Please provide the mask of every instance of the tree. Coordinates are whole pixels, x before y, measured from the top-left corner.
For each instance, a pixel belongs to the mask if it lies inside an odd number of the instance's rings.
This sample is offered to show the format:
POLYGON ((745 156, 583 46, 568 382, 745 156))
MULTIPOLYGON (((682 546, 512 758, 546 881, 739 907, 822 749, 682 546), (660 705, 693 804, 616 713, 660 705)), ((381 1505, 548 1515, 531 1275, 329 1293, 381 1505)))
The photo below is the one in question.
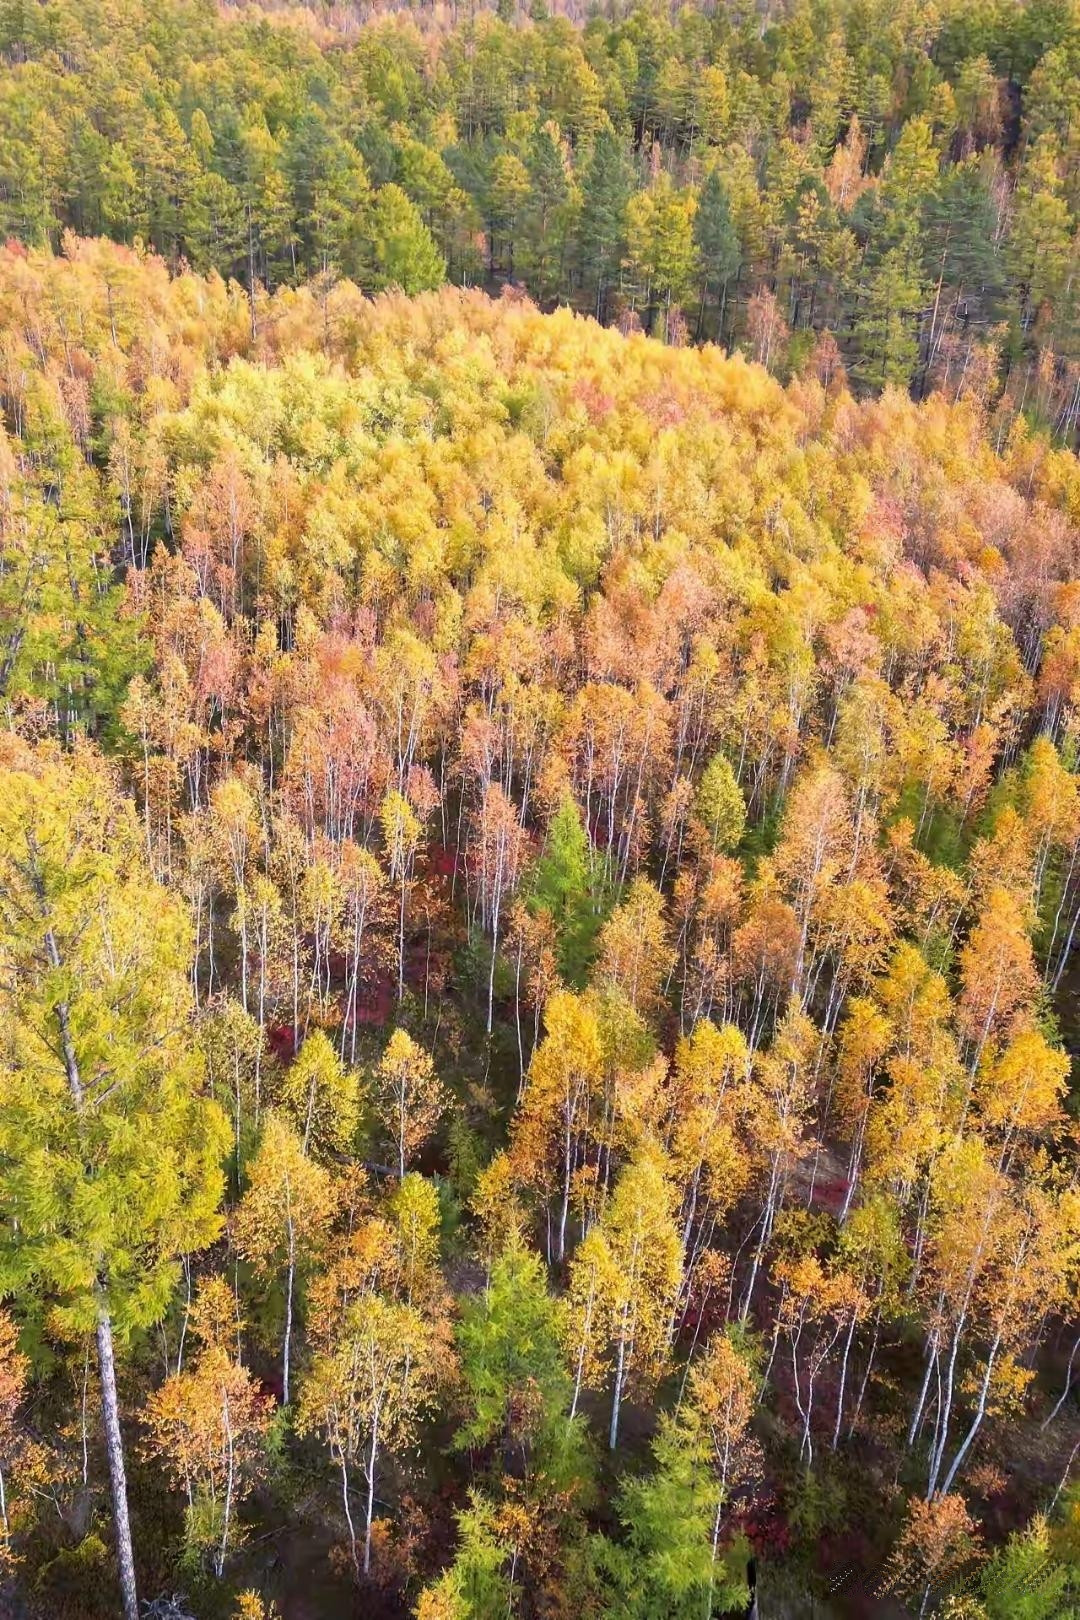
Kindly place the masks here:
POLYGON ((163 1317, 177 1277, 180 1257, 205 1247, 220 1230, 221 1162, 229 1131, 218 1108, 202 1094, 202 1065, 190 1031, 189 926, 182 907, 146 873, 143 839, 130 803, 120 799, 104 762, 84 746, 66 759, 51 747, 9 752, 0 775, 0 906, 8 970, 0 988, 7 1037, 0 1072, 0 1180, 5 1190, 0 1291, 41 1296, 60 1334, 96 1333, 124 1618, 138 1620, 138 1607, 115 1371, 114 1341, 163 1317))
POLYGON ((890 382, 905 386, 911 381, 918 355, 917 323, 923 306, 923 288, 903 250, 893 249, 884 255, 879 265, 869 273, 860 303, 855 329, 861 358, 855 370, 870 383, 880 386, 890 382))
POLYGON ((238 1605, 231 1620, 280 1620, 280 1612, 275 1602, 265 1600, 253 1588, 239 1594, 237 1601, 238 1605))
POLYGON ((675 1194, 662 1155, 647 1148, 621 1172, 590 1248, 583 1244, 575 1256, 571 1272, 572 1309, 569 1336, 579 1368, 588 1362, 593 1370, 592 1383, 606 1367, 614 1371, 608 1448, 616 1450, 623 1397, 628 1387, 652 1389, 664 1371, 669 1353, 669 1323, 680 1280, 681 1247, 674 1219, 675 1194), (592 1341, 602 1348, 599 1353, 589 1348, 592 1341))
POLYGON ((494 271, 496 237, 501 236, 506 243, 509 275, 513 278, 515 271, 515 240, 519 215, 528 198, 530 182, 528 170, 517 155, 509 151, 500 151, 491 166, 488 188, 489 250, 489 271, 494 271))
POLYGON ((561 1438, 570 1402, 570 1382, 564 1364, 556 1301, 550 1295, 539 1257, 514 1244, 493 1263, 490 1281, 484 1294, 466 1303, 456 1335, 470 1413, 454 1438, 457 1447, 485 1447, 498 1438, 505 1451, 519 1450, 524 1468, 530 1468, 533 1451, 543 1453, 561 1438))
POLYGON ((812 1145, 806 1138, 806 1125, 813 1099, 811 1062, 819 1036, 808 1018, 790 1013, 776 1035, 768 1053, 758 1058, 754 1121, 759 1149, 769 1169, 759 1233, 742 1306, 743 1319, 748 1315, 760 1266, 773 1229, 782 1194, 783 1178, 812 1145))
POLYGON ((259 1276, 273 1280, 283 1268, 285 1276, 285 1315, 282 1346, 282 1401, 287 1407, 290 1401, 290 1370, 296 1279, 315 1262, 333 1213, 333 1192, 328 1172, 306 1155, 300 1137, 281 1117, 272 1113, 266 1117, 260 1144, 249 1170, 249 1184, 234 1218, 233 1236, 238 1252, 253 1264, 259 1276))
POLYGON ((264 1053, 263 1031, 258 1023, 231 997, 206 1010, 200 1022, 199 1031, 212 1096, 225 1098, 232 1116, 236 1177, 240 1176, 245 1127, 258 1129, 261 1104, 261 1078, 264 1053))
POLYGON ((1054 1134, 1064 1122, 1062 1107, 1068 1088, 1069 1058, 1064 1051, 1049 1044, 1039 1030, 1020 1030, 1007 1045, 995 1063, 984 1066, 978 1078, 979 1099, 984 1121, 1000 1138, 1001 1167, 1008 1169, 1018 1148, 1054 1134))
POLYGON ((390 791, 384 800, 380 810, 380 817, 387 854, 390 880, 399 886, 398 968, 398 1001, 402 999, 404 992, 405 932, 406 900, 421 829, 421 824, 405 796, 398 791, 390 791))
POLYGON ((457 1514, 458 1546, 453 1565, 421 1594, 416 1610, 417 1620, 499 1620, 514 1613, 520 1515, 506 1515, 478 1489, 470 1489, 468 1507, 457 1514))
POLYGON ((441 1218, 439 1195, 435 1183, 415 1172, 409 1172, 392 1190, 386 1206, 391 1225, 391 1234, 396 1260, 396 1288, 407 1304, 422 1306, 430 1310, 443 1303, 445 1290, 439 1268, 439 1249, 441 1218))
POLYGON ((581 205, 578 228, 580 260, 586 284, 595 289, 594 313, 599 321, 603 319, 607 308, 609 289, 620 273, 626 240, 626 209, 632 192, 633 178, 625 147, 607 119, 597 131, 589 157, 581 176, 581 205))
POLYGON ((919 1615, 925 1614, 932 1592, 943 1596, 979 1556, 980 1548, 977 1528, 960 1496, 951 1494, 927 1503, 914 1498, 910 1501, 905 1525, 886 1567, 882 1588, 883 1593, 898 1592, 919 1602, 919 1615))
POLYGON ((1005 1545, 991 1557, 980 1572, 979 1584, 988 1620, 1074 1620, 1080 1608, 1080 1587, 1075 1566, 1056 1557, 1051 1528, 1044 1516, 1038 1514, 1023 1531, 1013 1532, 1005 1545))
POLYGON ((1008 244, 1009 265, 1019 287, 1021 324, 1026 330, 1044 303, 1058 297, 1068 272, 1072 218, 1063 190, 1057 142, 1047 133, 1029 147, 1016 185, 1015 204, 1008 244))
POLYGON ((222 1278, 211 1278, 202 1288, 192 1312, 192 1330, 201 1347, 190 1369, 174 1374, 151 1397, 144 1415, 151 1450, 162 1458, 174 1480, 184 1488, 188 1503, 187 1539, 191 1547, 211 1547, 215 1574, 221 1578, 229 1551, 238 1542, 237 1510, 257 1482, 270 1418, 267 1399, 259 1394, 255 1379, 234 1357, 233 1350, 242 1330, 232 1293, 222 1278))
POLYGON ((302 1386, 297 1425, 301 1433, 321 1432, 341 1473, 342 1500, 356 1576, 370 1574, 376 1478, 382 1454, 407 1446, 432 1398, 434 1374, 430 1328, 416 1308, 371 1293, 350 1306, 333 1350, 316 1358, 302 1386), (359 1553, 350 1497, 350 1475, 358 1465, 365 1483, 363 1550, 359 1553))
POLYGON ((646 878, 634 878, 624 901, 613 912, 601 930, 595 976, 598 982, 610 984, 620 992, 635 1011, 651 1012, 659 1003, 665 978, 674 960, 663 910, 663 896, 646 878))
POLYGON ((26 1395, 31 1359, 19 1350, 17 1328, 8 1313, 0 1311, 0 1573, 5 1578, 18 1559, 13 1538, 36 1487, 47 1475, 44 1450, 31 1436, 22 1422, 21 1411, 26 1395))
POLYGON ((697 786, 694 799, 694 809, 707 834, 714 851, 731 851, 736 849, 742 837, 746 821, 746 806, 743 794, 730 763, 724 754, 716 754, 708 763, 697 786))
POLYGON ((572 1187, 575 1174, 585 1158, 587 1129, 593 1097, 603 1074, 603 1053, 597 1009, 592 999, 561 990, 550 997, 545 1010, 545 1035, 531 1062, 522 1099, 513 1126, 510 1154, 520 1180, 550 1195, 559 1186, 559 1204, 553 1240, 549 1226, 549 1258, 564 1259, 572 1187))
POLYGON ((534 910, 545 910, 551 915, 559 941, 559 970, 569 984, 581 986, 593 954, 594 942, 604 919, 604 888, 598 860, 581 820, 581 812, 569 796, 562 798, 547 830, 547 838, 529 884, 529 903, 534 910))
POLYGON ((521 263, 539 300, 549 298, 557 291, 562 278, 566 239, 569 231, 573 197, 568 157, 558 125, 549 119, 534 132, 527 155, 528 191, 519 215, 518 243, 521 263))
POLYGON ((668 1086, 665 1140, 682 1190, 683 1299, 689 1295, 698 1261, 707 1253, 712 1234, 745 1189, 751 1173, 749 1118, 758 1102, 750 1080, 750 1053, 744 1035, 732 1024, 721 1028, 703 1019, 677 1044, 673 1071, 668 1086))
POLYGON ((387 1136, 394 1145, 399 1177, 403 1178, 407 1166, 433 1133, 446 1108, 447 1093, 435 1071, 431 1057, 401 1028, 394 1031, 381 1058, 372 1073, 371 1082, 373 1101, 377 1116, 387 1136))
POLYGON ((485 790, 478 816, 471 863, 475 867, 481 923, 492 932, 492 947, 488 979, 487 1034, 492 1032, 495 970, 498 948, 500 922, 505 901, 516 885, 522 864, 524 848, 524 834, 517 809, 498 783, 489 783, 485 790))
POLYGON ((346 966, 346 999, 342 1024, 339 1055, 344 1062, 347 1039, 350 1062, 355 1063, 359 991, 363 962, 363 948, 366 929, 378 918, 385 887, 385 880, 377 860, 371 853, 350 842, 343 847, 341 861, 341 877, 343 908, 342 928, 346 966))
POLYGON ((394 286, 411 295, 436 287, 446 278, 446 263, 414 204, 405 192, 396 184, 390 183, 379 188, 371 212, 372 249, 375 267, 375 285, 380 288, 394 286))
POLYGON ((746 1585, 733 1560, 725 1560, 721 1536, 725 1510, 738 1488, 752 1482, 758 1469, 758 1450, 747 1431, 755 1404, 757 1377, 743 1354, 729 1338, 720 1335, 691 1371, 690 1393, 674 1415, 664 1413, 653 1446, 654 1472, 624 1488, 618 1510, 629 1537, 625 1558, 612 1558, 612 1571, 621 1600, 620 1613, 642 1618, 661 1612, 675 1619, 722 1613, 746 1601, 746 1585))
POLYGON ((478 1172, 470 1201, 470 1211, 479 1227, 480 1249, 489 1283, 495 1258, 507 1249, 524 1242, 525 1232, 525 1214, 516 1192, 513 1160, 505 1150, 501 1150, 478 1172))
MULTIPOLYGON (((249 948, 249 910, 248 883, 253 848, 259 835, 255 804, 245 785, 237 778, 230 778, 218 786, 212 798, 211 811, 214 838, 219 847, 219 857, 234 898, 236 923, 241 945, 241 999, 244 1012, 248 1012, 249 948)), ((233 579, 234 611, 238 595, 242 536, 238 531, 227 570, 233 579)))
POLYGON ((711 288, 719 287, 721 295, 717 337, 722 343, 725 310, 729 284, 738 274, 742 260, 741 244, 733 223, 727 191, 717 168, 712 168, 702 185, 693 226, 693 233, 702 275, 701 297, 697 336, 701 336, 705 305, 711 288))
POLYGON ((752 348, 753 358, 767 369, 773 369, 782 359, 790 334, 789 329, 775 296, 768 287, 760 287, 749 300, 747 312, 747 332, 752 348))
POLYGON ((781 1300, 777 1314, 776 1329, 785 1331, 790 1346, 794 1400, 801 1424, 799 1460, 813 1466, 813 1440, 812 1421, 817 1381, 842 1335, 865 1313, 866 1304, 857 1284, 840 1269, 827 1276, 815 1253, 805 1253, 783 1258, 776 1268, 776 1276, 781 1285, 781 1300))
POLYGON ((711 1540, 711 1555, 714 1567, 717 1558, 723 1512, 736 1490, 753 1481, 759 1462, 759 1451, 748 1432, 757 1401, 758 1381, 752 1363, 730 1335, 719 1335, 711 1341, 704 1356, 691 1368, 687 1403, 678 1416, 690 1445, 708 1440, 710 1466, 717 1498, 711 1540))
POLYGON ((320 1160, 335 1152, 348 1152, 355 1136, 359 1117, 358 1083, 355 1074, 344 1069, 326 1034, 316 1029, 307 1036, 298 1055, 286 1071, 281 1090, 281 1106, 301 1136, 304 1153, 320 1160))
POLYGON ((651 187, 633 195, 627 209, 627 238, 629 267, 644 288, 650 314, 650 326, 661 303, 668 312, 673 302, 679 304, 689 291, 697 268, 697 252, 692 231, 698 203, 692 192, 679 190, 673 184, 669 174, 664 170, 651 187))
POLYGON ((972 1048, 972 1071, 977 1068, 990 1037, 1006 1028, 1012 1015, 1034 995, 1036 980, 1033 953, 1025 922, 1015 901, 1004 889, 996 888, 989 894, 986 905, 961 954, 962 993, 959 1010, 961 1022, 972 1048))
POLYGON ((563 797, 550 823, 544 848, 532 872, 529 887, 529 904, 536 911, 546 911, 553 920, 558 940, 559 969, 566 982, 581 987, 592 956, 595 938, 603 921, 603 899, 597 879, 597 862, 575 801, 568 795, 563 797))

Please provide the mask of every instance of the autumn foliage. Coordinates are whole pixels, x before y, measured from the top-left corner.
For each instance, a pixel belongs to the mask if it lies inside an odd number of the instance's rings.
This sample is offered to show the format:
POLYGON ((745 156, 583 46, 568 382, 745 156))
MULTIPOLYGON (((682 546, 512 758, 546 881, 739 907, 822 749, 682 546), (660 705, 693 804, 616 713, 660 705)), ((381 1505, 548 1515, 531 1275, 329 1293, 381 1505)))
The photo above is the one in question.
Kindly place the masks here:
MULTIPOLYGON (((0 694, 0 1519, 3 1571, 43 1614, 103 1613, 174 1590, 208 1613, 291 1614, 290 1559, 327 1582, 327 1614, 357 1602, 425 1616, 711 1615, 745 1602, 748 1546, 766 1582, 821 1594, 853 1558, 874 1563, 898 1601, 992 1617, 1030 1559, 1073 1601, 1080 1198, 1071 1093, 1080 899, 1080 472, 1074 457, 1020 423, 1002 438, 975 399, 853 398, 835 373, 779 383, 758 365, 469 291, 369 297, 328 279, 263 296, 254 333, 244 287, 98 241, 68 240, 63 254, 0 249, 0 694), (72 1567, 91 1608, 71 1607, 72 1567)), ((775 308, 753 312, 759 347, 781 340, 775 308)))

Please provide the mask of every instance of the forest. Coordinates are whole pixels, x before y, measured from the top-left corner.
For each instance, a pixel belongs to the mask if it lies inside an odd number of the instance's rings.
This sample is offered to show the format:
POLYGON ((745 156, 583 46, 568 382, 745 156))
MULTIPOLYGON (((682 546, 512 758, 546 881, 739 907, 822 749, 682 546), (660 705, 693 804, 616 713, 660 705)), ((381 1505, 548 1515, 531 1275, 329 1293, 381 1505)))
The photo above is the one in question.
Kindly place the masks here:
POLYGON ((1070 5, 794 3, 782 11, 446 12, 234 11, 191 0, 0 0, 0 1148, 0 1613, 15 1620, 669 1620, 915 1620, 1080 1620, 1080 353, 1072 359, 1080 16, 1070 5))
POLYGON ((742 347, 784 380, 807 366, 819 336, 829 332, 857 390, 975 392, 999 408, 998 439, 1019 413, 1071 444, 1080 424, 1080 15, 1073 0, 740 0, 717 5, 606 4, 578 17, 577 0, 419 3, 398 9, 358 0, 268 11, 202 0, 2 0, 0 10, 0 233, 58 250, 64 230, 150 246, 169 263, 273 288, 340 273, 370 292, 394 285, 411 294, 442 284, 521 286, 544 309, 565 303, 625 328, 742 347))

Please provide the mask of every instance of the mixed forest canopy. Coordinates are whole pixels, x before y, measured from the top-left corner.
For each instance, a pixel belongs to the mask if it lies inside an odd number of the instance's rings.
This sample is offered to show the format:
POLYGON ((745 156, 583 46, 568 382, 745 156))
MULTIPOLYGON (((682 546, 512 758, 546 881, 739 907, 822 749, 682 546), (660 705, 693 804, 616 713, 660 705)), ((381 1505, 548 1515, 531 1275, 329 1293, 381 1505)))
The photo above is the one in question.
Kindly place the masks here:
POLYGON ((1018 415, 1002 440, 982 399, 853 398, 839 370, 780 383, 757 364, 470 290, 369 296, 340 279, 256 292, 122 246, 67 236, 62 254, 12 243, 0 251, 0 1291, 0 1547, 4 1604, 48 1620, 197 1616, 691 1620, 741 1611, 751 1550, 771 1614, 882 1612, 1060 1620, 1080 1610, 1077 1371, 1080 1193, 1072 1081, 1080 920, 1080 464, 1018 415))
POLYGON ((2 0, 0 25, 0 232, 57 249, 64 229, 149 245, 168 260, 274 288, 319 275, 349 277, 367 290, 519 281, 543 307, 561 303, 678 340, 707 338, 743 348, 780 376, 846 366, 860 391, 891 383, 976 397, 995 407, 998 445, 1018 413, 1072 442, 1080 413, 1080 280, 1078 270, 1080 17, 1073 0, 801 0, 789 5, 603 6, 578 19, 549 13, 548 0, 412 8, 382 15, 377 7, 219 8, 209 0, 2 0))
POLYGON ((1080 1616, 1080 1183, 1075 1092, 1080 1034, 1080 292, 1080 11, 1057 0, 831 0, 777 7, 440 10, 226 9, 198 0, 0 0, 0 955, 0 1610, 24 1620, 390 1620, 703 1620, 746 1612, 753 1555, 764 1614, 1066 1620, 1080 1616))

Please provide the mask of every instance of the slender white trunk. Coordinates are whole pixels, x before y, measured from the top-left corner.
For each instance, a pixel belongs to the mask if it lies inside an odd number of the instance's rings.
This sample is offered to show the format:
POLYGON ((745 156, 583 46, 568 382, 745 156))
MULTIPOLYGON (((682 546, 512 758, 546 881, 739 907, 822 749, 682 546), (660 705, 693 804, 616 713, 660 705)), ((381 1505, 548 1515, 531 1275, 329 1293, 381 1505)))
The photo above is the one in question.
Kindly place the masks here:
POLYGON ((625 1366, 625 1352, 626 1348, 625 1325, 626 1308, 624 1306, 624 1324, 619 1343, 611 1418, 609 1432, 609 1449, 614 1452, 617 1445, 618 1431, 625 1366))
POLYGON ((370 1564, 373 1518, 375 1473, 378 1439, 378 1409, 376 1408, 372 1424, 371 1441, 367 1473, 368 1492, 367 1492, 363 1570, 366 1577, 370 1572, 370 1564))
POLYGON ((845 1395, 850 1352, 856 1324, 856 1315, 853 1311, 846 1339, 842 1360, 840 1381, 837 1402, 837 1411, 831 1445, 831 1449, 835 1451, 838 1445, 845 1395))
POLYGON ((228 1545, 235 1480, 235 1450, 227 1390, 223 1389, 223 1415, 226 1438, 227 1454, 227 1477, 221 1540, 215 1562, 216 1572, 220 1580, 223 1575, 228 1545))
POLYGON ((1073 1377, 1073 1368, 1076 1356, 1080 1350, 1080 1337, 1077 1337, 1073 1344, 1069 1360, 1064 1387, 1060 1396, 1049 1414, 1041 1426, 1041 1430, 1045 1430, 1057 1415, 1072 1389, 1073 1377))
POLYGON ((129 1519, 123 1446, 116 1389, 112 1326, 107 1308, 103 1301, 99 1307, 97 1334, 107 1455, 113 1502, 118 1567, 124 1620, 138 1620, 139 1613, 132 1541, 129 1519))
POLYGON ((290 1360, 295 1270, 295 1237, 290 1220, 289 1245, 289 1257, 287 1271, 286 1314, 283 1348, 283 1404, 288 1407, 290 1394, 290 1360))
POLYGON ((360 1566, 357 1548, 357 1540, 355 1526, 352 1514, 349 1493, 348 1470, 344 1447, 342 1447, 340 1456, 341 1468, 343 1505, 350 1538, 350 1550, 355 1573, 359 1581, 360 1566))
MULTIPOLYGON (((113 1504, 118 1566, 124 1620, 139 1620, 137 1590, 128 1505, 122 1436, 116 1387, 112 1323, 103 1289, 98 1298, 97 1338, 107 1455, 113 1504)), ((56 1012, 66 1075, 74 1109, 79 1116, 83 1114, 85 1096, 70 1026, 69 1008, 66 1002, 58 1002, 56 1012)), ((63 966, 53 929, 49 926, 45 932, 45 943, 51 964, 56 970, 63 966)))
POLYGON ((577 1361, 573 1398, 568 1421, 572 1422, 577 1412, 583 1378, 584 1363, 592 1316, 595 1294, 595 1289, 591 1289, 589 1296, 577 1361))
POLYGON ((498 927, 498 915, 496 911, 493 918, 493 926, 492 945, 489 974, 486 1034, 491 1037, 493 1023, 493 1003, 494 981, 497 957, 498 927))
POLYGON ((1001 1342, 1000 1332, 990 1351, 975 1413, 969 1427, 940 1488, 940 1495, 947 1495, 955 1477, 967 1454, 978 1432, 985 1415, 989 1388, 998 1350, 1001 1342))

